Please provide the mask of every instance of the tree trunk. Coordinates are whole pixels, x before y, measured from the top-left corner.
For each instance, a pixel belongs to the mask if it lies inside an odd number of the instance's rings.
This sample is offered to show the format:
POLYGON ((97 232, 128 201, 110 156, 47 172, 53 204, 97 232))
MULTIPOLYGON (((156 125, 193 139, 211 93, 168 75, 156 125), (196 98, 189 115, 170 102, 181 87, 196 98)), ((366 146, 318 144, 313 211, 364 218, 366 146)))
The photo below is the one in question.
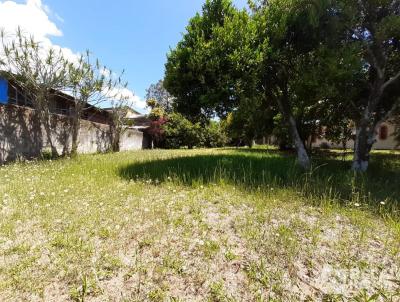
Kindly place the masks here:
POLYGON ((114 126, 111 126, 111 147, 113 152, 119 152, 120 150, 120 138, 121 130, 114 126))
POLYGON ((380 120, 384 117, 377 118, 376 108, 381 99, 383 93, 383 89, 384 79, 377 79, 375 81, 366 106, 359 122, 356 126, 356 135, 354 147, 354 156, 353 160, 352 169, 357 172, 366 172, 368 168, 370 156, 370 152, 375 141, 375 129, 382 121, 380 120))
POLYGON ((79 145, 78 139, 79 135, 80 125, 79 117, 74 115, 72 118, 71 131, 71 155, 73 156, 77 156, 78 152, 78 143, 79 145))
POLYGON ((49 109, 43 108, 41 114, 40 114, 42 118, 40 119, 43 121, 41 121, 45 130, 47 141, 47 142, 50 146, 51 152, 51 157, 53 158, 57 158, 59 155, 57 149, 54 144, 53 142, 52 133, 51 119, 51 115, 48 110, 49 109))
POLYGON ((363 119, 357 126, 356 131, 356 135, 354 147, 354 156, 353 160, 352 169, 357 172, 366 172, 369 165, 370 153, 375 142, 375 131, 377 127, 382 123, 380 122, 376 123, 376 125, 372 125, 368 119, 363 119))
POLYGON ((291 114, 288 118, 289 128, 291 136, 295 145, 295 146, 297 153, 297 159, 300 166, 304 169, 310 169, 311 165, 311 163, 305 147, 303 141, 300 136, 297 127, 296 122, 293 116, 291 114))
POLYGON ((290 134, 296 149, 297 153, 297 157, 298 163, 303 169, 308 170, 311 166, 311 162, 309 157, 303 141, 300 136, 295 119, 293 115, 291 110, 288 96, 287 87, 282 88, 283 93, 282 97, 278 98, 278 105, 283 116, 289 128, 290 134))

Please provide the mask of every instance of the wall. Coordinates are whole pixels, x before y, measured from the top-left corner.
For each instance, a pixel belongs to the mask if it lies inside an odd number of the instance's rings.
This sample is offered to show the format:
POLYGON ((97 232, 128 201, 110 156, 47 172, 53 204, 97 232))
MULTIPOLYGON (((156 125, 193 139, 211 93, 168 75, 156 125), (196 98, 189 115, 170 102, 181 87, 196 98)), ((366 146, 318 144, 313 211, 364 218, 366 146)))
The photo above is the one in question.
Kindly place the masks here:
MULTIPOLYGON (((394 136, 395 128, 393 124, 389 122, 385 122, 380 126, 387 126, 388 130, 388 136, 385 140, 380 139, 379 135, 377 134, 375 138, 376 142, 373 146, 374 151, 375 150, 391 150, 400 149, 400 147, 394 136)), ((339 145, 329 141, 324 138, 319 138, 314 142, 313 143, 313 147, 319 147, 322 145, 327 145, 331 148, 337 148, 341 149, 343 145, 339 145)), ((349 140, 346 144, 346 148, 349 149, 354 149, 354 140, 349 140)))
POLYGON ((146 136, 141 132, 135 129, 131 128, 129 128, 122 134, 120 144, 120 151, 139 150, 148 148, 148 140, 146 136))
MULTIPOLYGON (((35 117, 35 111, 24 107, 9 105, 0 105, 0 163, 16 160, 18 158, 31 159, 39 157, 43 151, 49 149, 49 145, 43 128, 35 117)), ((81 120, 81 126, 79 138, 78 153, 92 153, 109 151, 110 147, 109 125, 96 123, 85 120, 81 120)), ((65 116, 53 114, 51 122, 53 131, 51 136, 54 144, 60 154, 66 153, 70 148, 71 143, 69 121, 65 116)), ((121 142, 121 150, 134 150, 141 149, 146 146, 146 139, 143 135, 143 133, 133 129, 129 129, 122 135, 121 142)))

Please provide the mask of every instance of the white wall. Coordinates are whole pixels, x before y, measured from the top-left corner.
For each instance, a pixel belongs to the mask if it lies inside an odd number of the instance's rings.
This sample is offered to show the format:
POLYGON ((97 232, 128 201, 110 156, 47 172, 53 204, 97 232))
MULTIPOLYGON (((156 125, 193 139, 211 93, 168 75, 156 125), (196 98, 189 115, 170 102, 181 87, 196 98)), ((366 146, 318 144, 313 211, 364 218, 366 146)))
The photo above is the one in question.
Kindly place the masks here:
MULTIPOLYGON (((0 105, 0 163, 14 160, 18 158, 24 158, 29 159, 39 157, 43 151, 49 149, 49 144, 44 130, 35 116, 35 111, 24 107, 9 105, 0 105)), ((79 139, 78 153, 90 153, 105 152, 110 149, 110 127, 106 124, 101 124, 92 122, 85 120, 81 120, 81 126, 78 141, 79 139)), ((66 150, 70 150, 71 144, 71 133, 68 120, 65 116, 59 115, 52 115, 52 140, 59 154, 63 154, 66 150)), ((121 136, 121 151, 136 150, 146 147, 146 140, 142 132, 135 129, 129 129, 121 136)))
MULTIPOLYGON (((385 140, 381 140, 377 132, 376 138, 377 142, 373 145, 373 149, 378 150, 389 150, 400 149, 400 146, 398 146, 398 143, 395 139, 394 135, 395 129, 394 125, 388 122, 384 122, 381 126, 387 126, 388 128, 388 136, 385 140)), ((324 138, 319 138, 312 144, 314 148, 315 147, 320 147, 322 143, 323 144, 327 144, 332 148, 342 148, 342 145, 339 144, 339 145, 329 141, 324 138)), ((347 150, 348 149, 354 149, 354 140, 349 140, 346 145, 347 150)))

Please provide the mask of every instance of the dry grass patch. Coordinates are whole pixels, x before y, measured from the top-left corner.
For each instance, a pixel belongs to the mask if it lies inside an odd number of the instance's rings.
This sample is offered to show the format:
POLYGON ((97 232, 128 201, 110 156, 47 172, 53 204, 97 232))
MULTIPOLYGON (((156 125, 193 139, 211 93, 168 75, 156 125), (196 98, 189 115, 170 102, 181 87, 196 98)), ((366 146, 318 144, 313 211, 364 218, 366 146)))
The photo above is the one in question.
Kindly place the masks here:
MULTIPOLYGON (((208 150, 184 151, 148 151, 80 157, 76 160, 14 164, 0 168, 0 300, 9 301, 308 301, 396 301, 400 300, 400 225, 396 215, 398 200, 394 184, 378 175, 346 184, 351 175, 333 170, 333 176, 325 178, 332 171, 330 167, 307 176, 293 167, 293 158, 263 151, 208 150), (387 193, 380 189, 366 193, 365 188, 373 189, 379 185, 385 186, 387 193), (343 179, 336 186, 332 179, 343 179)), ((388 175, 398 175, 396 170, 387 170, 388 175)), ((398 158, 390 158, 397 165, 398 158)))

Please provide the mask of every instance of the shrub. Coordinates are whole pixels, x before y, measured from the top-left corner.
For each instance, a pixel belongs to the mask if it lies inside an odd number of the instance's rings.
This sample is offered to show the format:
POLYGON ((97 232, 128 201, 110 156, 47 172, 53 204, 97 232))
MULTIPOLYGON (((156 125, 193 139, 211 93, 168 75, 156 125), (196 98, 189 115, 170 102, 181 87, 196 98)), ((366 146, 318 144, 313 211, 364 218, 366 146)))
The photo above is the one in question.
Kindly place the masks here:
POLYGON ((163 141, 160 147, 164 147, 168 149, 175 149, 183 147, 186 147, 190 149, 194 147, 205 147, 210 148, 221 147, 225 145, 227 141, 227 136, 221 123, 212 120, 208 125, 204 126, 199 123, 194 123, 185 118, 182 114, 174 112, 168 115, 165 123, 161 125, 161 131, 163 135, 163 141))
POLYGON ((221 122, 211 121, 209 125, 203 129, 203 144, 205 147, 212 148, 222 147, 226 145, 228 141, 228 137, 225 129, 221 122))
POLYGON ((164 134, 164 143, 165 147, 170 149, 174 148, 187 147, 190 149, 196 146, 201 145, 202 137, 202 129, 200 123, 193 123, 187 119, 179 113, 172 113, 168 115, 167 121, 162 127, 164 134))

